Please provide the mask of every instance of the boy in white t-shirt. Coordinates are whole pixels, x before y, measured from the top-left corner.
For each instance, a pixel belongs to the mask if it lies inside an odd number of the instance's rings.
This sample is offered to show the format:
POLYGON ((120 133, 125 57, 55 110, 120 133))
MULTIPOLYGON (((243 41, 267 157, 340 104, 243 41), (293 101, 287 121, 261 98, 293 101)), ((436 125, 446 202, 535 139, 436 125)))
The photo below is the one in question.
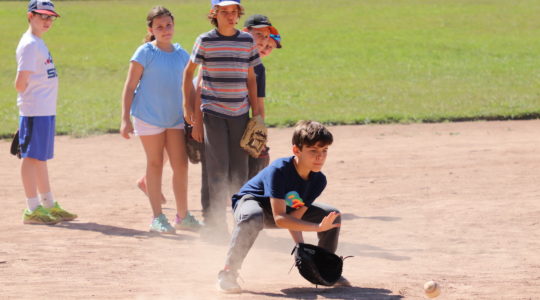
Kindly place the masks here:
POLYGON ((23 214, 23 224, 53 224, 63 221, 72 221, 78 216, 64 210, 54 201, 50 187, 47 165, 47 160, 53 158, 54 148, 56 104, 58 88, 58 78, 54 63, 47 47, 41 38, 52 26, 54 20, 59 16, 55 11, 53 3, 47 0, 31 0, 28 5, 28 15, 29 29, 23 34, 16 50, 17 68, 15 87, 18 92, 17 103, 19 110, 19 140, 22 161, 21 166, 21 176, 28 207, 23 214))

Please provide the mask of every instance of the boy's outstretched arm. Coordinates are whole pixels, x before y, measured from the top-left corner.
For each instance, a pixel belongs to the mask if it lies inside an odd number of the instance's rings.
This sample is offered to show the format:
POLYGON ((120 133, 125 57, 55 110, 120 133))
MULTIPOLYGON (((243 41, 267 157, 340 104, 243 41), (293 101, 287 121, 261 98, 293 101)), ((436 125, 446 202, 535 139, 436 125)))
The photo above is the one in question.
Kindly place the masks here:
MULTIPOLYGON (((289 230, 291 236, 296 244, 303 243, 304 243, 304 241, 302 231, 297 231, 289 230)), ((290 213, 289 215, 297 219, 301 219, 306 211, 307 211, 307 207, 303 206, 290 213)))
POLYGON ((278 227, 288 229, 291 231, 308 231, 321 232, 329 230, 340 226, 341 224, 334 224, 335 219, 339 216, 339 213, 333 212, 330 213, 326 216, 323 219, 320 223, 313 223, 301 220, 292 215, 294 212, 290 214, 286 214, 286 203, 284 199, 270 198, 272 209, 273 216, 276 224, 278 227))

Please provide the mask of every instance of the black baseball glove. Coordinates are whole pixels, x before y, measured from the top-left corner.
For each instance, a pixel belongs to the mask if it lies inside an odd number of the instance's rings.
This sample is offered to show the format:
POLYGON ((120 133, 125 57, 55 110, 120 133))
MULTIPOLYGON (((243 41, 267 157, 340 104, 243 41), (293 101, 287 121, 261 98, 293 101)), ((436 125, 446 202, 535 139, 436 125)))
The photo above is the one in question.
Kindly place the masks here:
POLYGON ((14 134, 10 149, 10 153, 13 155, 18 156, 16 157, 21 158, 21 148, 19 142, 19 131, 18 131, 14 134))
POLYGON ((200 162, 204 153, 204 143, 200 143, 194 139, 191 134, 193 129, 192 125, 184 121, 184 128, 185 136, 186 150, 189 161, 193 164, 196 164, 200 162))
POLYGON ((336 255, 320 247, 309 244, 301 243, 296 245, 291 254, 294 254, 295 260, 295 264, 302 276, 310 282, 317 285, 331 286, 335 284, 337 280, 341 277, 343 265, 343 259, 336 255))

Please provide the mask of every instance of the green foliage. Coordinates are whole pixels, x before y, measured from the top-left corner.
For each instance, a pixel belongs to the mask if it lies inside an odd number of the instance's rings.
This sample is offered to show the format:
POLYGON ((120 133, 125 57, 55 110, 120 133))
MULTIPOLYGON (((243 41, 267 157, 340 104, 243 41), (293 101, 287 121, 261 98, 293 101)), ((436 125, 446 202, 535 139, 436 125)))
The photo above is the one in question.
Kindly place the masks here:
MULTIPOLYGON (((407 0, 401 1, 379 0, 340 0, 332 1, 300 0, 245 1, 246 14, 260 13, 268 15, 281 32, 284 46, 265 59, 267 70, 267 124, 280 126, 293 124, 299 119, 314 119, 328 123, 429 122, 451 120, 540 117, 540 41, 538 37, 540 2, 532 0, 509 1, 501 0, 407 0)), ((57 1, 56 6, 62 16, 44 37, 53 55, 59 74, 58 131, 76 135, 118 130, 120 118, 120 99, 130 57, 145 35, 145 16, 154 3, 146 1, 57 1)), ((16 93, 13 87, 16 65, 14 52, 21 34, 26 30, 25 1, 2 3, 0 14, 4 24, 0 35, 4 45, 0 49, 0 135, 5 137, 17 127, 16 93)), ((176 19, 176 39, 189 53, 197 35, 212 28, 206 18, 210 1, 166 1, 159 2, 174 12, 176 19)))

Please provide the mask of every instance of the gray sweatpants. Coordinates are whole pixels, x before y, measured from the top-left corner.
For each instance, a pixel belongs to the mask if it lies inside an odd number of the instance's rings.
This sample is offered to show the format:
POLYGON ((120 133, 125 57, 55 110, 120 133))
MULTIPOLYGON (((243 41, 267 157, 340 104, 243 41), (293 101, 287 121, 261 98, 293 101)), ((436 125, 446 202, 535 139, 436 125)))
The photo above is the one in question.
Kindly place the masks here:
MULTIPOLYGON (((236 203, 234 210, 234 218, 236 223, 227 255, 225 265, 235 271, 240 269, 243 261, 256 239, 260 231, 264 228, 277 228, 272 214, 271 205, 264 205, 257 201, 250 195, 246 195, 236 203)), ((331 211, 339 212, 337 209, 327 204, 314 202, 307 210, 303 216, 302 220, 314 223, 320 223, 324 217, 328 215, 331 211)), ((333 253, 337 250, 340 228, 338 227, 331 230, 317 233, 319 241, 317 245, 333 253)), ((341 223, 341 218, 337 217, 334 223, 341 223)))
POLYGON ((240 141, 245 130, 249 118, 248 114, 239 117, 231 118, 221 118, 204 112, 203 116, 205 140, 205 164, 207 180, 209 201, 207 209, 208 213, 205 217, 205 222, 208 226, 215 227, 227 226, 226 219, 226 208, 231 202, 232 194, 238 191, 248 178, 248 154, 240 146, 240 141))

